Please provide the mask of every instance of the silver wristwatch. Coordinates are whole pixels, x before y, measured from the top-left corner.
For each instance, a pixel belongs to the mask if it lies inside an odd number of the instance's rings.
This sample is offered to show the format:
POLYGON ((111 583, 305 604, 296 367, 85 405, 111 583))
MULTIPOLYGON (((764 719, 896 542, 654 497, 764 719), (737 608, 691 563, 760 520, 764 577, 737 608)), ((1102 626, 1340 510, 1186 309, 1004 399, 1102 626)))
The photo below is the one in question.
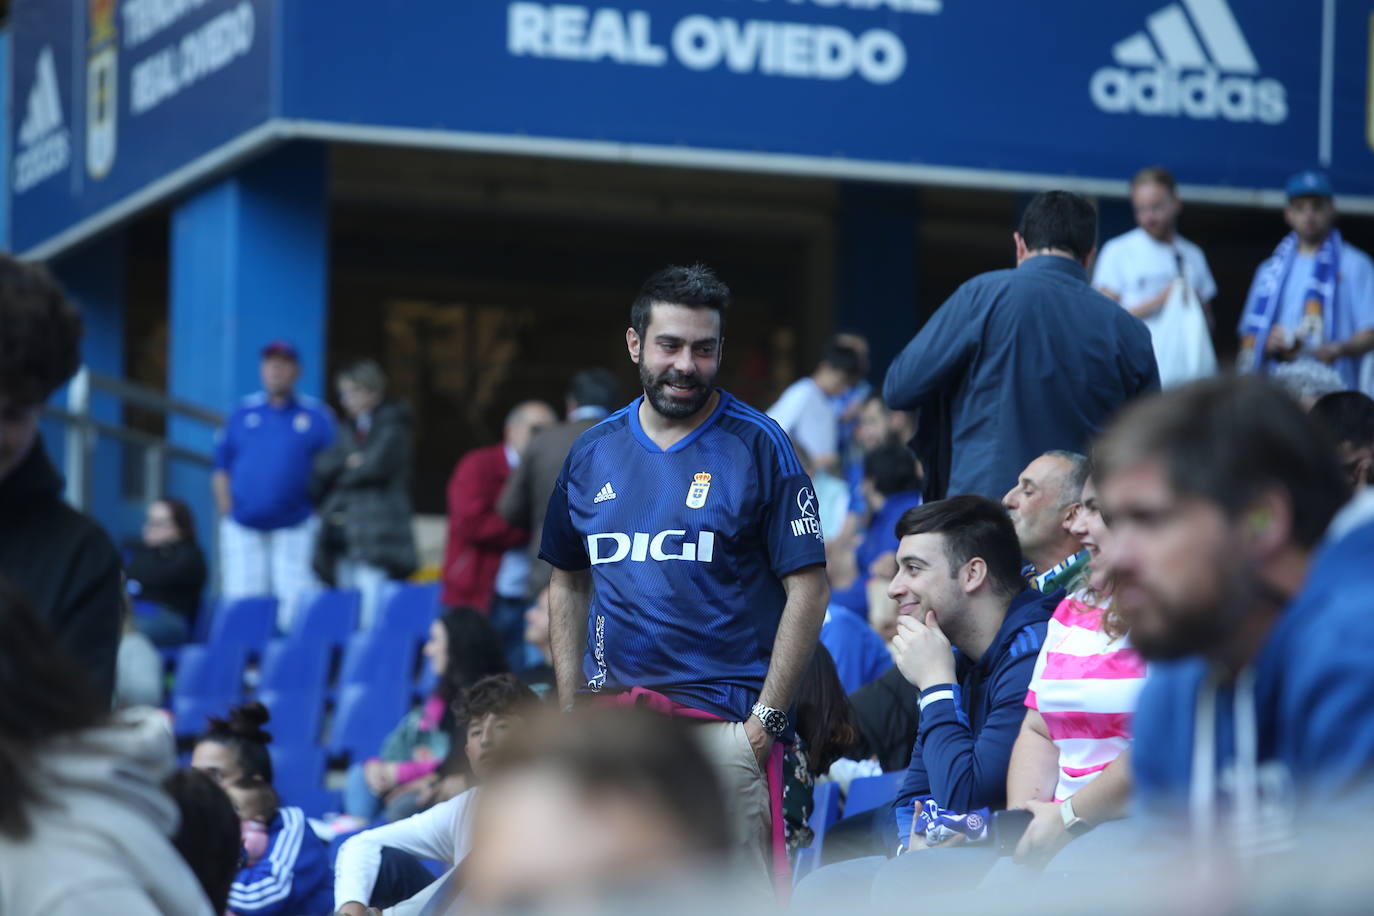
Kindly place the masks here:
POLYGON ((764 730, 775 738, 782 737, 788 726, 788 718, 784 711, 763 704, 759 702, 752 707, 752 715, 758 718, 764 730))

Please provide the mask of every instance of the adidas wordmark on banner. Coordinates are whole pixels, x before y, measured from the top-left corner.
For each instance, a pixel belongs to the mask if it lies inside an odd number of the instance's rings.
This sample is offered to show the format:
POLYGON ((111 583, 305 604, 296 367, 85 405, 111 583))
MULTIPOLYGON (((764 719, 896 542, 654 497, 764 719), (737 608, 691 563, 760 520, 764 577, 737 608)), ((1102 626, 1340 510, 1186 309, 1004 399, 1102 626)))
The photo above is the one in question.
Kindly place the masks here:
POLYGON ((1116 43, 1111 52, 1117 66, 1102 67, 1092 76, 1089 88, 1093 103, 1101 110, 1111 113, 1215 119, 1276 125, 1288 119, 1286 88, 1275 79, 1261 77, 1258 63, 1226 0, 1183 0, 1165 7, 1146 18, 1146 28, 1116 43))
POLYGON ((28 94, 18 134, 18 148, 15 154, 13 188, 16 193, 21 193, 66 169, 70 161, 70 134, 64 123, 55 57, 51 45, 41 49, 36 62, 33 83, 28 94))

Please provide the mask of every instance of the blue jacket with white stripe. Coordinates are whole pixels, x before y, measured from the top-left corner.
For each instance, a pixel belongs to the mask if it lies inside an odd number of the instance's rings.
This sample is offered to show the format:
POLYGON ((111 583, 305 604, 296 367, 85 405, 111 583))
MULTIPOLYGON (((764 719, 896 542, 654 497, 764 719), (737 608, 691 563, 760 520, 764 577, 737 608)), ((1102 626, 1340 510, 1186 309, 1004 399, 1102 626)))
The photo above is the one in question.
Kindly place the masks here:
POLYGON ((907 845, 916 804, 932 797, 942 809, 963 814, 983 807, 997 809, 1005 806, 1007 772, 1011 751, 1025 715, 1025 698, 1051 614, 1066 593, 1061 589, 1046 595, 1029 589, 1014 597, 998 632, 982 657, 974 664, 956 650, 957 685, 936 685, 923 692, 918 732, 907 772, 894 806, 898 839, 907 845))
POLYGON ((268 828, 268 847, 261 860, 240 870, 230 888, 229 910, 240 916, 314 916, 333 913, 333 876, 327 849, 311 829, 302 810, 296 807, 282 807, 268 828))

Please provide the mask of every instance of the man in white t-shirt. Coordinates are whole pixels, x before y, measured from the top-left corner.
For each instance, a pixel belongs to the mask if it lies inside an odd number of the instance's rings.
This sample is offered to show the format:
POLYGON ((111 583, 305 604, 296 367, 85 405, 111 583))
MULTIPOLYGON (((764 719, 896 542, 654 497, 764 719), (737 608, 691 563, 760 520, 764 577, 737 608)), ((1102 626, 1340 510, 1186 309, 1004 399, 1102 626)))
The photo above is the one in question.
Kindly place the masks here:
POLYGON ((826 350, 814 372, 789 386, 778 400, 767 412, 806 454, 816 470, 838 471, 840 461, 839 418, 830 399, 852 387, 860 378, 860 356, 853 348, 833 342, 826 350))
POLYGON ((1199 374, 1193 363, 1170 370, 1179 363, 1174 353, 1164 352, 1160 332, 1165 305, 1169 302, 1175 281, 1182 276, 1205 312, 1207 326, 1211 326, 1210 305, 1217 289, 1202 249, 1177 233, 1177 219, 1182 207, 1171 172, 1161 167, 1148 167, 1137 173, 1131 181, 1131 200, 1138 227, 1103 244, 1097 259, 1092 280, 1094 287, 1143 320, 1154 336, 1157 363, 1160 369, 1161 385, 1165 388, 1191 380, 1199 374))

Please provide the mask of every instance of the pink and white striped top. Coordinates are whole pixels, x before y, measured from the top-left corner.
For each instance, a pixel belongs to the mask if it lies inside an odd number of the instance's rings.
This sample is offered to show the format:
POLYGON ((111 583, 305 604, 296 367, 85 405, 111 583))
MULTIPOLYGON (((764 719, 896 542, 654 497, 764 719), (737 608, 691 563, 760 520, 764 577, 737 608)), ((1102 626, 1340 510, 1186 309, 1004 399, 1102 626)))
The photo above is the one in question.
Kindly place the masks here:
POLYGON ((1147 667, 1126 637, 1113 640, 1101 630, 1105 609, 1084 602, 1085 592, 1079 591, 1063 600, 1050 620, 1042 650, 1036 663, 1025 705, 1039 711, 1059 752, 1060 773, 1054 800, 1058 801, 1074 795, 1131 744, 1132 719, 1147 667))

